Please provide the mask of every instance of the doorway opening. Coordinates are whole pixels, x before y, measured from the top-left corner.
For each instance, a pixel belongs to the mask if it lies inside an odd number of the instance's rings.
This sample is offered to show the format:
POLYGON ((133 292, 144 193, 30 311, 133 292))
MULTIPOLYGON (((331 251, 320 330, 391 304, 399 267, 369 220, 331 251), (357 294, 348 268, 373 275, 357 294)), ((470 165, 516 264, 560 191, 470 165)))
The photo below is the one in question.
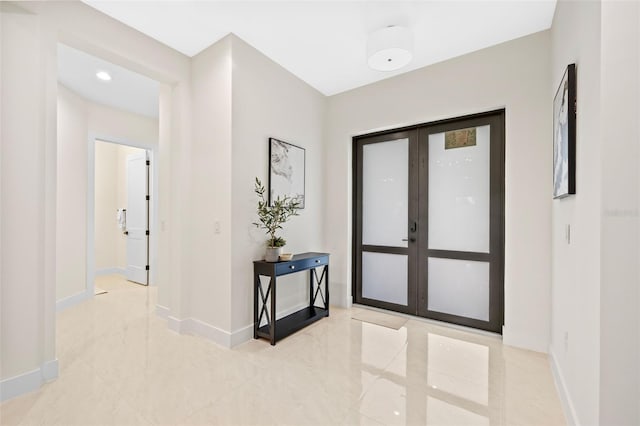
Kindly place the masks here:
POLYGON ((504 110, 495 111, 355 137, 353 141, 353 215, 353 292, 356 303, 377 307, 498 333, 502 332, 504 313, 504 195, 505 161, 504 110))
POLYGON ((60 311, 95 296, 95 278, 120 273, 131 281, 145 285, 156 285, 157 245, 156 229, 159 171, 155 164, 159 149, 159 111, 160 83, 151 78, 59 42, 57 51, 58 73, 56 220, 56 309, 60 311), (126 197, 129 188, 142 195, 133 209, 126 197), (139 185, 126 188, 127 176, 132 173, 138 176, 139 185), (131 162, 127 165, 127 155, 133 155, 131 162), (102 155, 109 157, 113 161, 103 160, 102 155))
MULTIPOLYGON (((152 188, 150 178, 151 163, 149 150, 97 139, 95 143, 94 184, 94 245, 95 273, 96 277, 114 274, 118 274, 125 277, 127 281, 143 285, 150 285, 150 219, 151 215, 150 196, 152 188)), ((104 289, 96 288, 96 293, 104 289)))

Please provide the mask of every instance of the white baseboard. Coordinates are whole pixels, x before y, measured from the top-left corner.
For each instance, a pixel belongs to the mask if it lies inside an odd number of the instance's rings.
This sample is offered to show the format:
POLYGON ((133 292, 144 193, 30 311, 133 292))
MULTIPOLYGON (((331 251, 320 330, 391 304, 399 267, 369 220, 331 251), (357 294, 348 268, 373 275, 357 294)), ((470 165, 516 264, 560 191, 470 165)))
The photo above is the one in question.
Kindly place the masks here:
POLYGON ((42 377, 45 382, 49 382, 54 380, 58 378, 59 374, 59 364, 57 359, 53 359, 55 360, 48 361, 43 364, 41 368, 42 372, 42 377))
POLYGON ((0 381, 0 401, 5 401, 24 394, 37 390, 43 384, 41 369, 38 368, 31 371, 0 381))
POLYGON ((126 271, 125 268, 116 267, 112 267, 110 268, 103 268, 95 271, 95 276, 99 276, 110 275, 116 274, 125 275, 126 271))
POLYGON ((56 312, 60 312, 68 308, 91 298, 94 296, 94 289, 92 288, 86 290, 82 292, 56 301, 56 312))
POLYGON ((56 359, 44 363, 41 367, 13 377, 0 381, 0 403, 21 395, 35 391, 40 388, 43 383, 51 381, 58 377, 58 360, 56 359))
POLYGON ((169 329, 177 333, 183 333, 183 325, 182 325, 185 320, 181 320, 177 318, 170 315, 167 318, 167 325, 169 329))
POLYGON ((230 347, 232 348, 253 339, 253 329, 255 325, 251 324, 246 326, 231 333, 230 338, 230 347))
POLYGON ((169 329, 180 334, 189 334, 201 336, 218 344, 229 349, 231 339, 229 333, 216 327, 199 320, 193 318, 181 319, 169 315, 167 318, 169 329))
POLYGON ((156 315, 161 318, 167 320, 168 320, 170 312, 169 308, 158 304, 156 306, 156 315))
POLYGON ((559 395, 565 416, 568 424, 573 426, 579 424, 577 415, 565 381, 552 347, 549 347, 549 362, 551 367, 552 375, 554 379, 556 389, 559 395))
MULTIPOLYGON (((171 316, 168 308, 156 304, 156 312, 158 316, 167 319, 169 329, 180 334, 191 334, 200 336, 212 341, 217 344, 226 348, 231 348, 248 341, 253 338, 253 324, 250 324, 230 333, 226 331, 202 321, 194 318, 181 319, 171 316)), ((297 311, 308 305, 300 304, 277 313, 277 317, 281 318, 297 311)))
POLYGON ((217 344, 226 348, 231 348, 231 334, 228 332, 209 324, 194 318, 189 318, 185 323, 186 332, 200 336, 212 341, 217 344))

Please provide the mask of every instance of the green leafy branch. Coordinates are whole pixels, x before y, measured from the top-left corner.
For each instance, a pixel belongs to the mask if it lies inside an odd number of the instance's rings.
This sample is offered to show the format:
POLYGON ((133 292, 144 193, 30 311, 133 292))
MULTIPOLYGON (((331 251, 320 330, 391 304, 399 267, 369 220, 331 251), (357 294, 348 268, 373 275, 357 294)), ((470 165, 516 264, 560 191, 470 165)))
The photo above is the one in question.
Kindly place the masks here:
POLYGON ((261 181, 256 176, 254 192, 258 195, 258 203, 257 210, 259 221, 252 223, 257 227, 265 230, 266 234, 270 237, 266 244, 270 247, 283 247, 287 242, 281 237, 276 237, 276 233, 291 216, 298 216, 298 211, 300 206, 300 202, 288 196, 282 198, 278 197, 273 201, 273 205, 269 206, 268 200, 265 196, 265 188, 261 181))

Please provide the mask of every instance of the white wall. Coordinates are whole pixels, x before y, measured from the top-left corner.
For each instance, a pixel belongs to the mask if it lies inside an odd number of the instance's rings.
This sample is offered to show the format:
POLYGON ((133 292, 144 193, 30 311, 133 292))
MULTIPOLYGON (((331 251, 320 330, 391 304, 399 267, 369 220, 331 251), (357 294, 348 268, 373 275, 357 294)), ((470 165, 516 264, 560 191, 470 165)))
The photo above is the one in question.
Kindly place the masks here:
MULTIPOLYGON (((106 227, 104 222, 114 218, 113 206, 117 201, 117 151, 112 152, 111 164, 108 178, 115 179, 112 185, 116 188, 108 212, 97 210, 103 200, 97 200, 94 212, 89 212, 87 203, 88 197, 95 191, 88 191, 87 184, 89 180, 88 157, 94 155, 95 146, 91 146, 90 135, 98 135, 108 140, 126 141, 152 147, 157 146, 159 129, 158 120, 97 104, 82 98, 60 84, 58 94, 58 132, 62 137, 58 139, 58 149, 61 154, 58 159, 57 168, 58 172, 57 237, 57 263, 67 268, 58 271, 57 300, 73 296, 87 290, 87 215, 93 213, 100 223, 94 229, 95 242, 107 241, 112 248, 96 248, 95 270, 117 267, 118 260, 117 249, 119 237, 111 233, 104 235, 107 229, 117 233, 116 225, 106 227), (107 253, 115 253, 112 259, 107 253)), ((103 183, 100 178, 105 176, 96 176, 98 184, 103 183)), ((103 170, 98 166, 96 173, 103 170)))
POLYGON ((329 98, 325 131, 325 196, 324 221, 325 245, 332 255, 332 297, 334 302, 346 305, 351 301, 351 172, 351 149, 353 136, 370 132, 502 108, 506 108, 506 159, 505 316, 504 343, 541 351, 548 350, 550 305, 550 207, 551 175, 551 105, 548 94, 549 83, 549 32, 542 32, 411 72, 329 98))
MULTIPOLYGON (((263 230, 257 229, 252 223, 257 221, 257 197, 254 191, 255 176, 268 188, 269 137, 273 137, 305 148, 306 161, 305 174, 305 208, 301 210, 299 216, 291 218, 280 234, 288 241, 283 251, 294 253, 323 250, 323 233, 324 195, 323 175, 330 173, 323 163, 323 125, 325 105, 325 97, 239 38, 232 35, 233 78, 232 107, 232 227, 231 331, 251 329, 253 321, 253 260, 263 259, 267 237, 263 230)), ((308 302, 308 273, 300 273, 278 279, 278 312, 286 312, 308 302)))
MULTIPOLYGON (((98 12, 83 4, 75 2, 2 2, 2 91, 1 95, 2 113, 2 201, 2 272, 1 309, 2 313, 1 398, 37 388, 42 381, 57 375, 55 355, 56 257, 56 227, 57 111, 56 50, 60 41, 141 73, 162 82, 161 118, 166 120, 160 153, 167 175, 163 181, 171 183, 171 189, 160 193, 166 198, 159 219, 166 225, 159 236, 160 254, 181 246, 183 219, 181 196, 176 190, 182 186, 188 173, 180 146, 189 144, 189 76, 190 62, 185 56, 98 12)), ((159 292, 168 292, 167 308, 179 313, 182 265, 178 257, 159 258, 164 272, 159 292)))
MULTIPOLYGON (((221 344, 233 345, 252 336, 253 308, 253 288, 252 261, 263 257, 266 237, 251 224, 257 219, 255 211, 257 200, 253 190, 255 176, 268 182, 268 137, 276 137, 304 147, 306 151, 306 208, 286 226, 283 236, 288 240, 287 251, 297 252, 322 250, 322 146, 324 107, 325 97, 232 34, 193 57, 192 74, 193 148, 190 167, 193 173, 191 178, 192 198, 190 215, 198 226, 190 229, 189 244, 190 269, 189 276, 191 283, 187 316, 197 323, 197 329, 184 327, 208 335, 221 344), (215 233, 217 222, 221 232, 215 233)), ((308 300, 305 276, 280 280, 278 311, 287 311, 308 300)))
POLYGON ((230 294, 231 270, 231 207, 232 203, 231 180, 231 83, 232 75, 231 42, 228 36, 192 58, 192 97, 193 145, 190 157, 191 179, 189 187, 192 198, 188 214, 192 223, 189 233, 188 242, 184 249, 189 256, 188 280, 191 284, 188 305, 188 316, 198 319, 224 334, 230 331, 231 298, 230 294), (214 233, 215 221, 220 223, 220 234, 214 233))
POLYGON ((602 183, 600 325, 600 409, 598 423, 602 425, 640 425, 640 262, 640 147, 640 4, 636 1, 603 1, 601 16, 601 153, 602 183))
POLYGON ((122 234, 116 225, 116 210, 124 206, 119 206, 118 199, 119 188, 118 181, 118 146, 111 143, 96 141, 95 146, 95 209, 94 213, 95 221, 95 242, 94 246, 95 252, 95 264, 96 272, 118 267, 118 234, 122 234))
POLYGON ((601 200, 600 95, 600 2, 584 2, 560 1, 557 5, 551 32, 552 44, 551 80, 546 92, 548 99, 553 99, 567 65, 576 62, 577 74, 577 146, 576 195, 552 201, 552 312, 550 354, 572 399, 568 402, 569 418, 575 415, 578 424, 596 424, 598 417, 599 362, 600 286, 600 204, 601 200), (565 228, 567 224, 571 226, 571 244, 567 244, 565 237, 565 228))
MULTIPOLYGON (((45 271, 45 214, 56 214, 45 209, 45 146, 41 143, 45 130, 45 119, 43 115, 43 80, 38 71, 40 67, 40 58, 37 52, 39 37, 38 22, 36 18, 19 10, 10 11, 3 4, 0 25, 2 91, 1 96, 1 209, 1 257, 0 276, 1 280, 0 303, 1 326, 0 333, 0 379, 6 379, 39 369, 44 362, 53 358, 45 350, 42 334, 47 326, 43 318, 44 302, 43 286, 45 271)), ((0 397, 4 399, 14 395, 3 381, 0 385, 0 397)))
POLYGON ((88 132, 87 108, 85 100, 61 85, 58 88, 57 116, 58 155, 57 180, 57 209, 56 270, 56 300, 61 300, 85 291, 87 274, 86 261, 87 246, 86 241, 87 217, 86 211, 88 160, 88 146, 87 142, 88 132))
POLYGON ((640 66, 640 8, 637 2, 583 2, 559 1, 552 27, 552 71, 554 76, 549 92, 555 91, 566 65, 575 61, 577 68, 577 195, 553 203, 553 250, 551 352, 569 422, 579 424, 634 425, 640 423, 640 387, 639 268, 639 170, 640 66), (564 226, 571 224, 571 245, 564 241, 564 226))

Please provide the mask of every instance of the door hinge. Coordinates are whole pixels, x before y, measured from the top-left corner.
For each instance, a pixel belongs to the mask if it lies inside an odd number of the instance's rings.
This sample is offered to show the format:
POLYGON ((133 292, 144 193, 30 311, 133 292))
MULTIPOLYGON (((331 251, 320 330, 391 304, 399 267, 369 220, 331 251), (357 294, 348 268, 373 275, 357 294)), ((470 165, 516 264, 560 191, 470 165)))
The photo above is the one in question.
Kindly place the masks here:
POLYGON ((149 265, 146 265, 145 268, 145 270, 149 271, 149 265))
POLYGON ((146 235, 149 236, 150 235, 150 231, 148 230, 146 230, 146 235))
POLYGON ((146 200, 149 201, 150 200, 150 196, 148 195, 146 195, 146 200))
POLYGON ((149 166, 150 164, 150 160, 146 160, 146 165, 149 166))

